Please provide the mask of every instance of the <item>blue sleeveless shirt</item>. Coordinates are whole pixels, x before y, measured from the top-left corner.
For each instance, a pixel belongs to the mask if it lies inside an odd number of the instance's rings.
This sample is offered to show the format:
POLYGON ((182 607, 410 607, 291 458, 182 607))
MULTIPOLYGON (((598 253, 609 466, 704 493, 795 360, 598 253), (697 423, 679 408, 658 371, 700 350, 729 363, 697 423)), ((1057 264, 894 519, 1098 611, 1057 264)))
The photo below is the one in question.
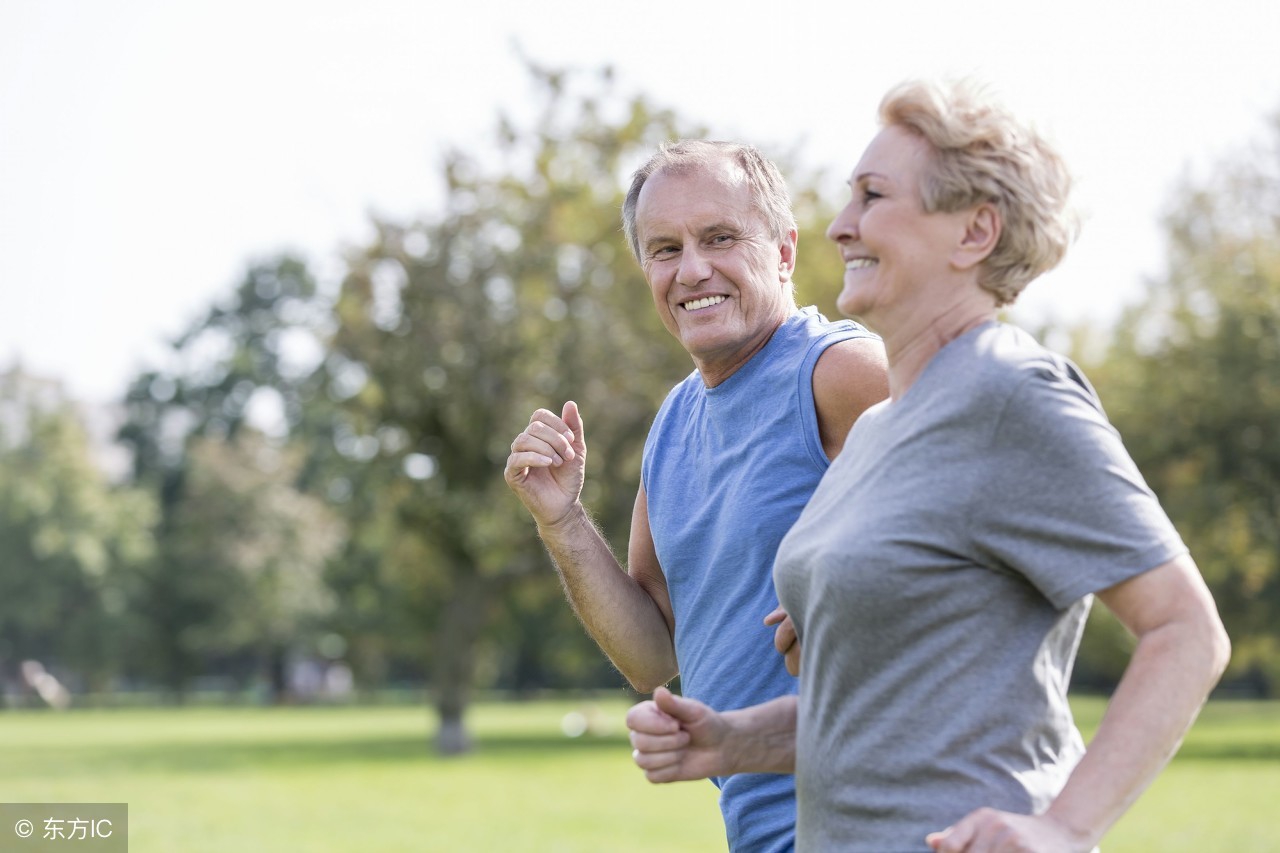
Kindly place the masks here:
MULTIPOLYGON (((771 573, 778 545, 797 518, 829 465, 819 435, 812 385, 813 368, 827 347, 842 340, 876 336, 852 321, 829 322, 812 307, 791 314, 761 350, 719 386, 707 388, 696 370, 668 394, 646 439, 641 471, 656 554, 665 576, 675 620, 675 646, 683 693, 721 711, 738 709, 797 692, 797 680, 790 676, 772 641, 773 630, 762 619, 778 605, 771 573)), ((792 775, 743 774, 716 778, 730 850, 783 851, 793 849, 795 816, 794 783, 792 775)))

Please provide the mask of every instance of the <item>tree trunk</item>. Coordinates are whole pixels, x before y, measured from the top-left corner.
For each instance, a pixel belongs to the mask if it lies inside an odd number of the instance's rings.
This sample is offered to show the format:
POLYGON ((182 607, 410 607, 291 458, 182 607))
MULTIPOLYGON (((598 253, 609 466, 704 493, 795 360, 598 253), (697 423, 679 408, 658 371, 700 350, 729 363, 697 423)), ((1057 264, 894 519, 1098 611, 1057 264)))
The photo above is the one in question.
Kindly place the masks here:
POLYGON ((474 746, 465 726, 464 715, 469 702, 475 663, 475 648, 482 626, 484 615, 485 590, 481 578, 470 572, 458 572, 454 594, 444 608, 434 647, 434 686, 439 723, 435 747, 441 755, 458 755, 469 751, 474 746))
POLYGON ((275 706, 289 703, 292 698, 288 680, 288 660, 287 649, 279 644, 271 643, 265 653, 270 691, 270 703, 275 706))
POLYGON ((436 749, 439 754, 446 756, 460 755, 470 751, 473 747, 473 743, 466 729, 463 714, 464 709, 459 708, 447 711, 443 707, 439 707, 440 720, 436 736, 436 749))

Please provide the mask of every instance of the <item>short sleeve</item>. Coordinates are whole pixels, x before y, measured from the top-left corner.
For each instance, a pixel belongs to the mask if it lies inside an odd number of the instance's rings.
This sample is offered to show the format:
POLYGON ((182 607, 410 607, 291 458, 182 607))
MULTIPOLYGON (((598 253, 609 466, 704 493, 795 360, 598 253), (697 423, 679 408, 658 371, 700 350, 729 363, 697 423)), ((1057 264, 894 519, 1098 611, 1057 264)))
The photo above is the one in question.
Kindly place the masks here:
POLYGON ((970 506, 969 531, 981 562, 1022 575, 1061 610, 1082 597, 1157 567, 1187 550, 1155 496, 1145 482, 1085 377, 1070 363, 1042 363, 1026 367, 993 428, 980 497, 970 506))

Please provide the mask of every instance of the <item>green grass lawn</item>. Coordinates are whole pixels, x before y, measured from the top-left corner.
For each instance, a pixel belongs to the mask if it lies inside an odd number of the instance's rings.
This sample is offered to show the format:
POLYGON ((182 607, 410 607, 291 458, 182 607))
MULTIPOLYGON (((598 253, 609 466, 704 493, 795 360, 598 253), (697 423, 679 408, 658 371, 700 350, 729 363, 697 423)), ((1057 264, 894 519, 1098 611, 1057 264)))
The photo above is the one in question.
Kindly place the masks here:
MULTIPOLYGON (((593 702, 599 731, 570 739, 560 731, 564 715, 589 708, 577 700, 478 705, 469 717, 479 748, 466 758, 440 759, 427 749, 432 720, 426 709, 409 707, 138 710, 0 713, 0 802, 129 802, 131 851, 389 851, 402 850, 497 851, 712 851, 725 849, 714 789, 708 782, 652 787, 631 764, 622 719, 628 701, 621 698, 593 702)), ((1259 851, 1276 849, 1269 824, 1280 794, 1280 703, 1214 703, 1208 707, 1173 765, 1106 840, 1104 851, 1259 851)), ((1087 735, 1102 710, 1100 701, 1079 701, 1079 720, 1087 735)))

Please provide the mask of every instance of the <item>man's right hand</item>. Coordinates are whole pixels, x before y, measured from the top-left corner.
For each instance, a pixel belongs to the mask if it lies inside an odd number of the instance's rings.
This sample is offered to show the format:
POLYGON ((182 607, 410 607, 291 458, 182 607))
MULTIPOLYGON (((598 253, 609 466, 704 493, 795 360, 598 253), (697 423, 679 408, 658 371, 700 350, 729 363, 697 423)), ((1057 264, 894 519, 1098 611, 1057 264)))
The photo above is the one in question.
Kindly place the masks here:
POLYGON ((652 698, 629 709, 626 720, 633 749, 633 759, 651 783, 663 783, 707 778, 732 772, 726 749, 730 728, 723 716, 701 702, 672 694, 666 687, 658 687, 652 698))
POLYGON ((524 504, 540 527, 553 526, 568 516, 579 500, 585 477, 586 447, 582 420, 575 401, 565 402, 561 417, 545 409, 535 411, 527 427, 513 440, 504 473, 505 480, 524 504))

